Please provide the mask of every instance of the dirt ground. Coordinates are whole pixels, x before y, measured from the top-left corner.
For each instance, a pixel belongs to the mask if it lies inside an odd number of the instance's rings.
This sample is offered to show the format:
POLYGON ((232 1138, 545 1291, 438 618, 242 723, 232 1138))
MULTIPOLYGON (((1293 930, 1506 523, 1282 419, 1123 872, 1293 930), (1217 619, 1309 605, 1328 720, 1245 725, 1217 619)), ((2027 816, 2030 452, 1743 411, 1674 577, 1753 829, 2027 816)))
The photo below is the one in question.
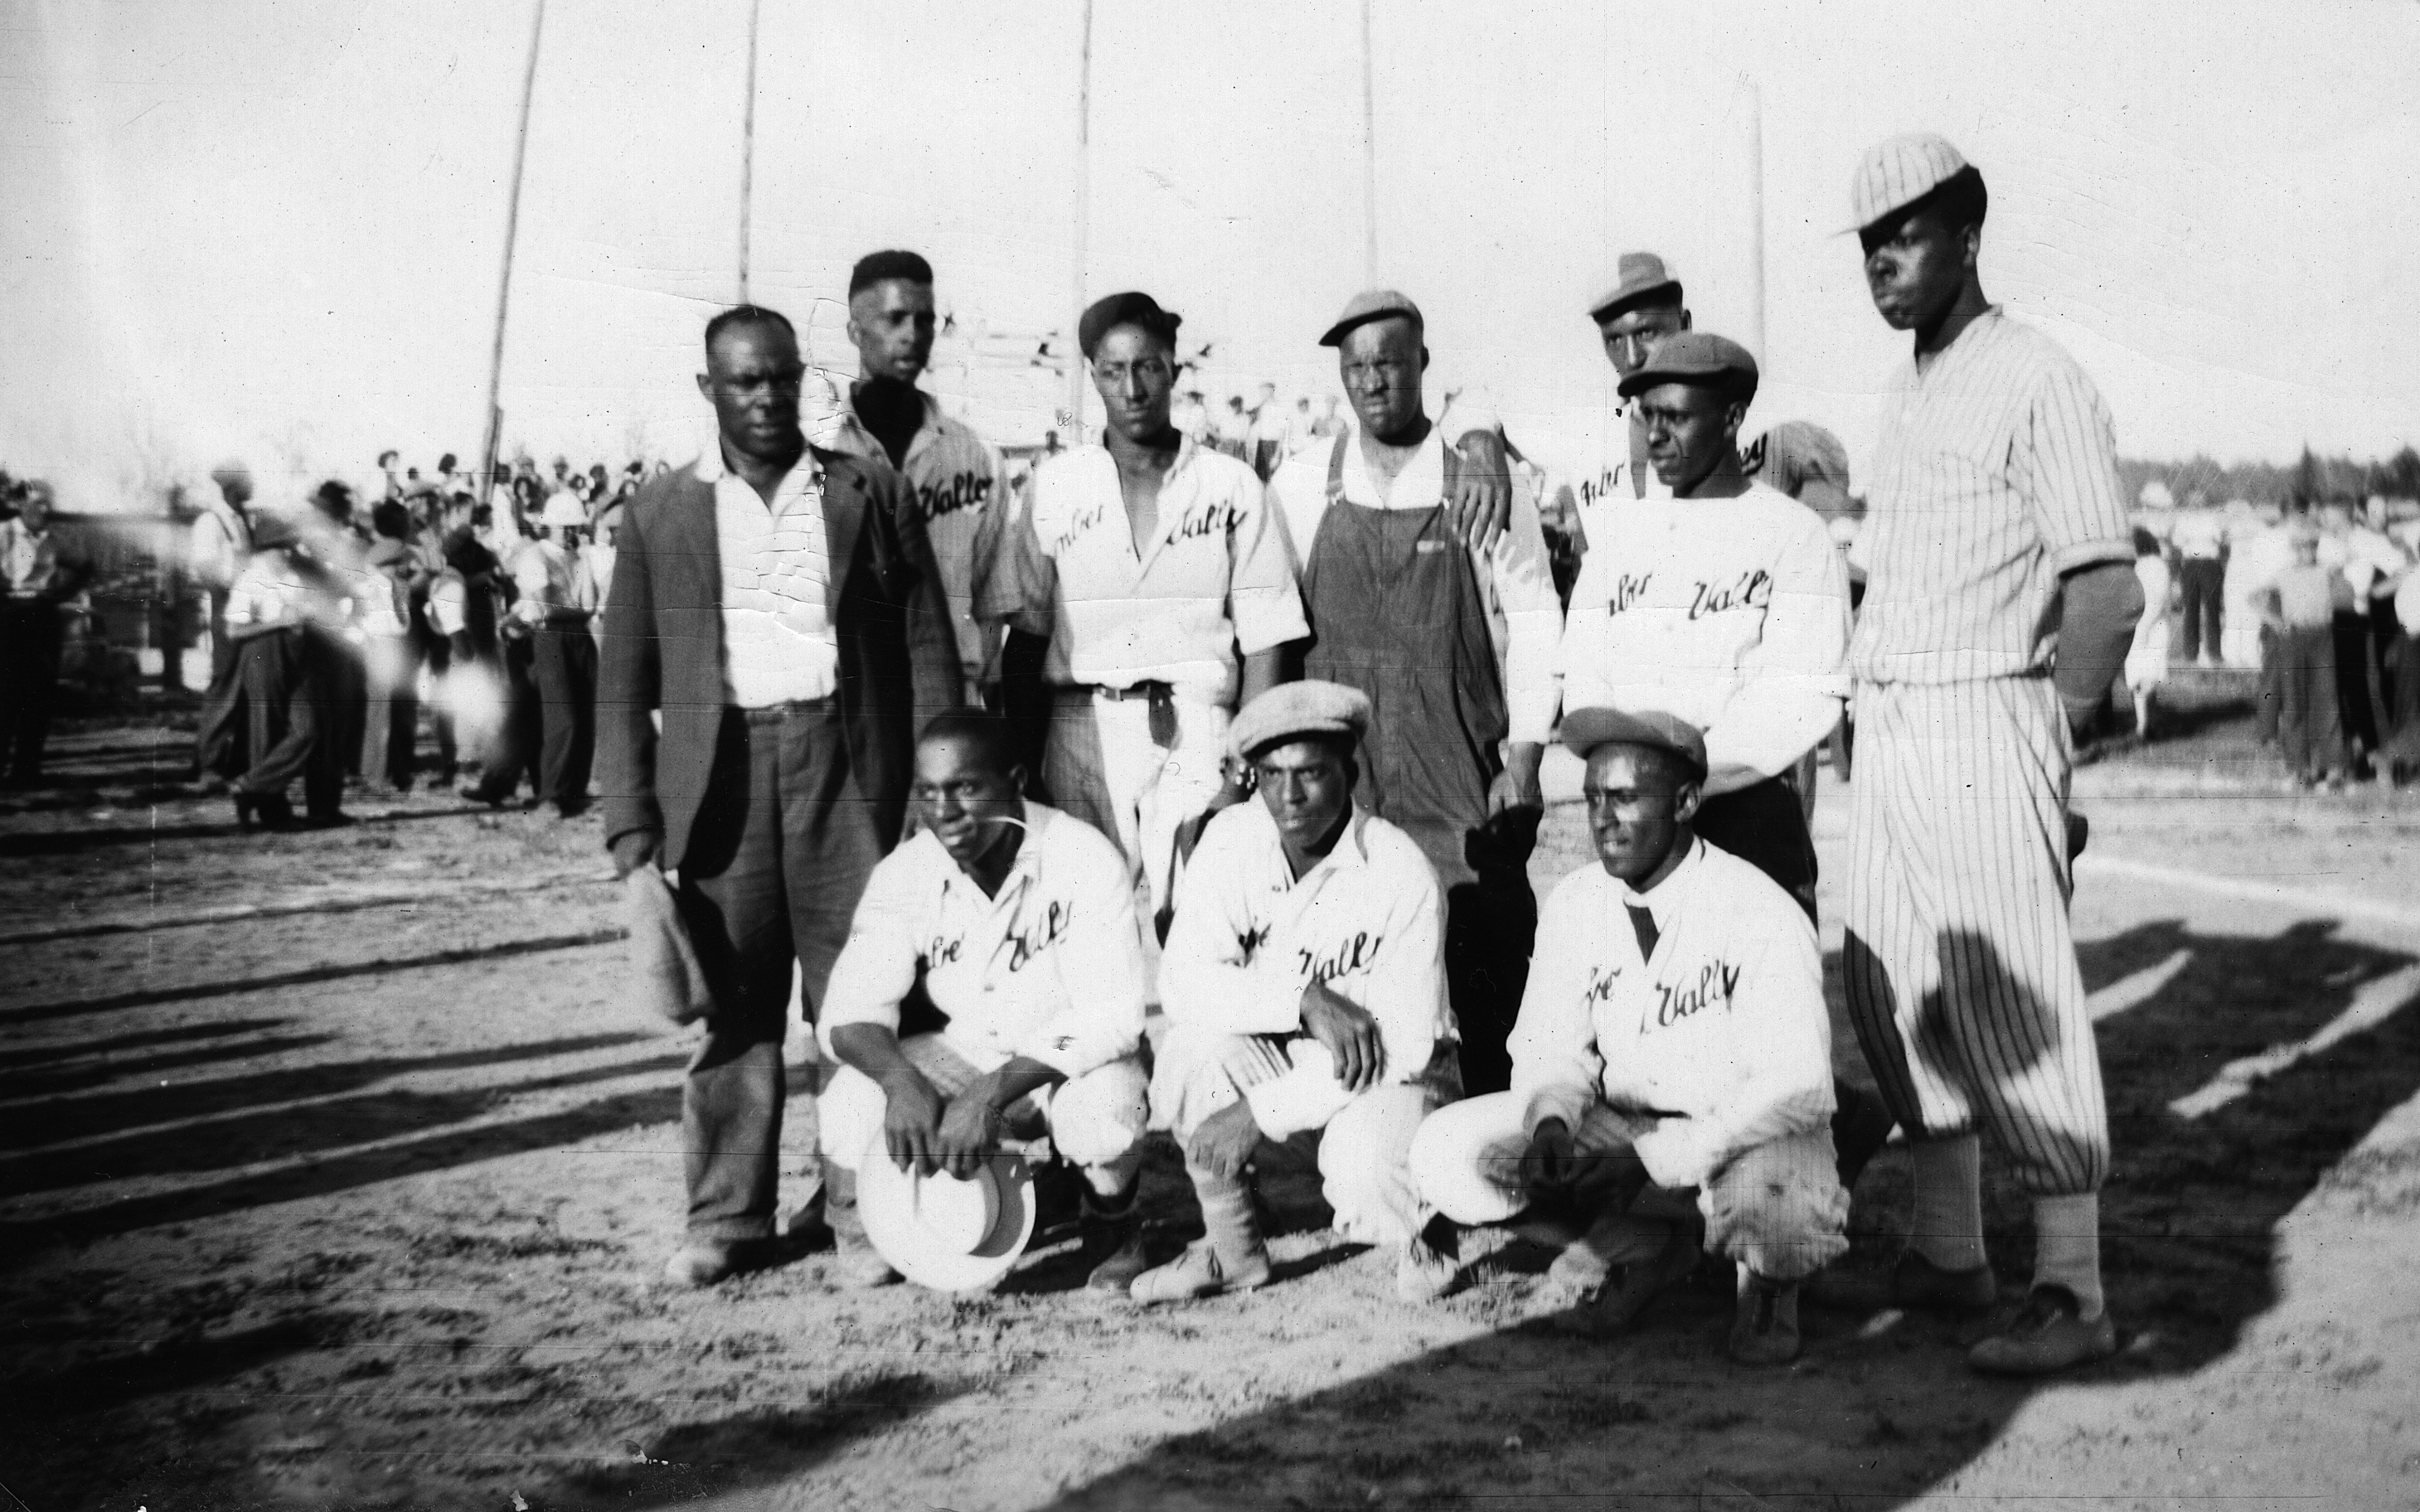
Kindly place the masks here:
MULTIPOLYGON (((1728 1300, 1706 1289, 1671 1296, 1624 1339, 1587 1344, 1542 1329, 1524 1305, 1548 1251, 1514 1234, 1474 1238, 1472 1286, 1433 1308, 1397 1304, 1387 1259, 1337 1240, 1299 1150, 1268 1162, 1281 1280, 1261 1294, 1146 1315, 1088 1298, 1064 1240, 1045 1245, 997 1296, 838 1291, 816 1256, 694 1296, 651 1285, 678 1231, 677 1039, 652 1031, 618 1000, 622 953, 596 824, 472 810, 443 796, 353 804, 366 822, 343 831, 248 838, 178 778, 184 748, 167 720, 84 725, 57 740, 55 787, 0 805, 0 1506, 161 1512, 243 1508, 1247 1508, 1440 1505, 1853 1507, 2414 1507, 2420 1494, 2420 799, 2365 787, 2341 796, 2282 795, 2236 716, 2212 702, 2173 745, 2119 751, 2078 778, 2095 829, 2073 912, 2101 1035, 2119 1154, 2104 1209, 2110 1300, 2125 1336, 2118 1358, 2048 1385, 1990 1382, 1964 1369, 1960 1329, 1918 1316, 1807 1308, 1807 1351, 1792 1368, 1752 1373, 1723 1358, 1728 1300)), ((1906 1216, 1906 1163, 1892 1149, 1858 1190, 1851 1272, 1879 1272, 1906 1216)), ((1197 1232, 1172 1148, 1158 1148, 1145 1192, 1158 1254, 1197 1232)), ((1816 827, 1827 868, 1824 943, 1837 962, 1846 794, 1827 772, 1816 827)), ((2031 1263, 2020 1200, 1993 1179, 1991 1245, 2012 1305, 2031 1263)), ((1557 806, 1533 871, 1542 889, 1584 858, 1575 808, 1557 806)), ((1867 1080, 1844 1023, 1838 1064, 1867 1080)))

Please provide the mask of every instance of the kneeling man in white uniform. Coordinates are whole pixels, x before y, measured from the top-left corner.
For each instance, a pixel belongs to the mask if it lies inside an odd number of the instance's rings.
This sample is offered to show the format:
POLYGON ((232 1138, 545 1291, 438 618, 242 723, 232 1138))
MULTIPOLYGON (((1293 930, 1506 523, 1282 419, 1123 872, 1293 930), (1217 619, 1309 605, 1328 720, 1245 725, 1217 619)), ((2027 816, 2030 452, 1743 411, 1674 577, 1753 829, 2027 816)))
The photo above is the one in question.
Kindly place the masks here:
POLYGON ((864 1286, 897 1279, 868 1242, 855 1210, 855 1175, 864 1158, 967 1177, 1007 1138, 1047 1138, 1087 1180, 1081 1224, 1093 1288, 1121 1291, 1145 1266, 1135 1206, 1150 1079, 1140 1057, 1146 979, 1127 865, 1113 842, 1080 820, 1020 798, 1026 781, 1009 725, 995 716, 962 710, 935 717, 920 736, 909 799, 923 828, 876 867, 828 987, 820 1033, 825 1050, 843 1063, 820 1102, 821 1144, 831 1183, 827 1209, 841 1249, 842 1278, 864 1286), (902 1005, 919 982, 945 1022, 939 1031, 899 1038, 902 1005))
POLYGON ((1440 1110, 1420 1129, 1410 1158, 1423 1197, 1454 1223, 1500 1224, 1534 1204, 1560 1206, 1594 1223, 1557 1261, 1547 1290, 1577 1304, 1572 1316, 1586 1332, 1615 1330, 1697 1263, 1700 1214, 1704 1247, 1738 1263, 1739 1304, 1729 1349, 1744 1364, 1781 1364, 1797 1354, 1796 1283, 1844 1252, 1848 1203, 1834 1168, 1830 1040, 1817 937, 1802 907, 1759 869, 1694 837, 1691 827, 1707 769, 1702 732, 1674 715, 1594 708, 1566 715, 1563 738, 1588 763, 1584 790, 1599 861, 1559 885, 1541 915, 1537 953, 1511 1044, 1512 1089, 1440 1110))
POLYGON ((1461 1092, 1455 1026, 1447 997, 1442 951, 1443 904, 1433 870, 1409 835, 1355 804, 1357 748, 1370 721, 1371 702, 1358 689, 1309 680, 1280 686, 1255 698, 1231 725, 1232 750, 1247 764, 1260 798, 1224 810, 1207 825, 1182 880, 1159 979, 1170 1031, 1161 1044, 1152 1089, 1153 1125, 1175 1132, 1207 1233, 1175 1260, 1134 1280, 1130 1294, 1143 1304, 1187 1300, 1264 1285, 1271 1268, 1254 1213, 1250 1164, 1259 1143, 1322 1130, 1318 1160, 1336 1230, 1348 1240, 1394 1249, 1398 1293, 1418 1299, 1441 1293, 1454 1270, 1421 1236, 1428 1218, 1404 1163, 1419 1120, 1461 1092))

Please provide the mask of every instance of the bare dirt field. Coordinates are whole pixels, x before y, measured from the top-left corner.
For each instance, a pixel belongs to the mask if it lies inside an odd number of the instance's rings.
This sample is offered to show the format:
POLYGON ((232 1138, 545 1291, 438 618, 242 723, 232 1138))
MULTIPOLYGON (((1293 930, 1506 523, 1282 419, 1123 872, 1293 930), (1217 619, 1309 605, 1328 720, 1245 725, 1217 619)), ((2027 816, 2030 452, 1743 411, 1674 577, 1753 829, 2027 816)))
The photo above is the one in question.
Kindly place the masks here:
MULTIPOLYGON (((1397 1304, 1388 1260, 1338 1241, 1299 1150, 1269 1162, 1281 1280, 1258 1295, 1146 1314, 1089 1299, 1064 1238, 1045 1245, 997 1296, 837 1290, 816 1255, 696 1296, 651 1285, 678 1231, 677 1038, 652 1032, 620 1004, 616 909, 595 824, 468 810, 446 796, 353 802, 367 822, 338 831, 249 838, 175 776, 184 749, 165 723, 89 723, 57 738, 55 786, 0 805, 0 1507, 165 1512, 243 1508, 1244 1508, 1449 1505, 1590 1507, 2412 1507, 2420 1503, 2420 799, 2379 790, 2289 797, 2222 708, 2164 748, 2122 752, 2079 774, 2079 803, 2096 824, 2073 907, 2115 1112, 2119 1161, 2104 1206, 2110 1301, 2125 1335, 2118 1358, 2049 1384, 1997 1383, 1968 1373, 1955 1326, 1899 1313, 1807 1310, 1805 1358, 1764 1373, 1725 1360, 1726 1297, 1702 1289, 1669 1297, 1627 1338, 1581 1343, 1528 1319, 1524 1301, 1549 1252, 1517 1234, 1475 1238, 1472 1285, 1440 1306, 1397 1304)), ((1892 1149, 1858 1190, 1853 1272, 1886 1266, 1908 1200, 1904 1155, 1892 1149)), ((1158 1255, 1197 1232, 1172 1148, 1159 1147, 1146 1180, 1158 1255)), ((2020 1200, 1995 1180, 1989 1196, 1993 1252, 2012 1305, 2031 1264, 2020 1200)), ((1837 959, 1845 791, 1827 772, 1817 826, 1827 867, 1824 941, 1837 959)), ((1584 858, 1575 809, 1554 810, 1533 871, 1542 889, 1584 858)), ((1838 1064, 1867 1080, 1843 1023, 1838 1064)))

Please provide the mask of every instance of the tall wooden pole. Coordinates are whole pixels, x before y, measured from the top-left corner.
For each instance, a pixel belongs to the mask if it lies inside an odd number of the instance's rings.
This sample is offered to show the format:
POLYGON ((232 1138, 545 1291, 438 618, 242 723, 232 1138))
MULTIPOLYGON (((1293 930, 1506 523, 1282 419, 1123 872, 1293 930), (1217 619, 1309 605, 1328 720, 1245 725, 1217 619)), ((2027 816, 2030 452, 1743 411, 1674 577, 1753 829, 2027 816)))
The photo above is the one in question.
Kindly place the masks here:
POLYGON ((751 0, 747 43, 746 84, 743 121, 743 145, 739 200, 737 267, 737 297, 740 304, 750 303, 750 265, 752 234, 753 143, 757 85, 758 39, 761 0, 751 0))
POLYGON ((547 0, 535 0, 508 195, 505 231, 492 346, 481 474, 482 494, 492 489, 501 434, 500 387, 518 230, 518 220, 535 84, 537 73, 547 0))
POLYGON ((1747 81, 1748 101, 1747 122, 1749 156, 1751 283, 1751 348, 1758 362, 1769 371, 1772 363, 1766 343, 1766 236, 1761 87, 1753 80, 1747 81))
POLYGON ((1078 99, 1077 150, 1073 209, 1073 254, 1071 269, 1071 303, 1067 328, 1066 445, 1081 444, 1085 379, 1084 362, 1076 343, 1079 321, 1086 305, 1089 219, 1089 125, 1094 23, 1094 0, 1083 0, 1078 99))
POLYGON ((1365 225, 1365 285, 1374 286, 1378 280, 1377 185, 1376 173, 1372 0, 1362 0, 1360 10, 1363 100, 1363 121, 1365 225))

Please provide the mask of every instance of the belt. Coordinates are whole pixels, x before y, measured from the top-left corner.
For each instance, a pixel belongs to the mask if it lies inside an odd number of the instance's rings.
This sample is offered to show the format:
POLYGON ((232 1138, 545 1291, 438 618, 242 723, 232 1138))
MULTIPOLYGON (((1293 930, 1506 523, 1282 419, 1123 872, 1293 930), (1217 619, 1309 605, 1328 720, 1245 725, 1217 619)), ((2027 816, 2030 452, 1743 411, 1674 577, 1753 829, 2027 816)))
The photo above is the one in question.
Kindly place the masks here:
POLYGON ((1151 680, 1138 683, 1128 687, 1121 688, 1094 685, 1090 690, 1094 696, 1113 702, 1124 702, 1139 699, 1165 698, 1172 694, 1172 685, 1164 681, 1151 680))
POLYGON ((744 707, 733 706, 730 712, 737 714, 748 724, 753 726, 777 724, 792 714, 833 713, 839 707, 835 698, 828 696, 820 699, 789 702, 771 705, 744 707))

